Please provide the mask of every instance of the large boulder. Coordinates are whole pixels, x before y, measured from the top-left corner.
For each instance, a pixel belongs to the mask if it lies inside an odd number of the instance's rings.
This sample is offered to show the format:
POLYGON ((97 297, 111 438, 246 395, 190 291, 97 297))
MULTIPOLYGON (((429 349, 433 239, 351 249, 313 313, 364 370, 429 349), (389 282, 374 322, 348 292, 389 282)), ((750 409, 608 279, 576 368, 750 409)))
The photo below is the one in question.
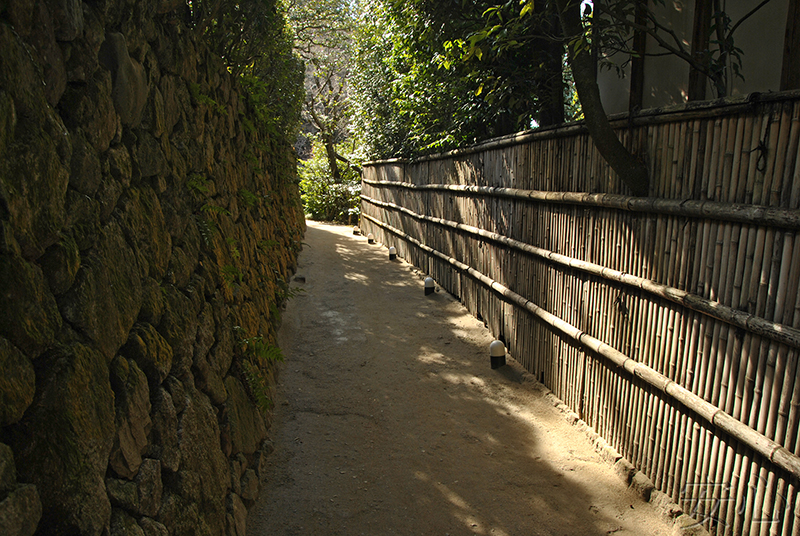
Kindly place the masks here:
POLYGON ((138 515, 149 516, 156 516, 161 506, 162 494, 161 467, 158 460, 150 459, 144 459, 134 481, 110 478, 106 479, 106 485, 112 505, 138 515))
POLYGON ((115 394, 116 418, 116 432, 110 457, 109 464, 116 474, 124 478, 133 479, 137 474, 142 463, 142 457, 148 442, 148 436, 151 427, 149 391, 147 378, 134 361, 129 361, 118 355, 111 363, 110 372, 111 384, 115 394))
POLYGON ((79 37, 83 33, 84 23, 83 2, 80 0, 47 0, 47 4, 50 9, 55 27, 55 37, 60 41, 71 41, 79 37))
POLYGON ((86 346, 76 344, 62 347, 43 358, 42 377, 38 378, 36 397, 20 423, 9 427, 10 443, 15 452, 19 480, 35 484, 41 497, 43 512, 39 528, 43 533, 64 534, 101 535, 108 524, 111 508, 104 482, 114 435, 114 395, 110 385, 108 368, 104 356, 86 346))
POLYGON ((63 316, 74 327, 88 336, 110 361, 125 342, 138 315, 142 297, 140 272, 135 254, 125 239, 120 225, 113 219, 104 228, 98 245, 84 256, 84 261, 73 285, 66 293, 59 297, 59 307, 63 316))
POLYGON ((223 425, 230 439, 231 455, 242 453, 246 455, 253 454, 258 448, 267 435, 265 423, 263 417, 248 395, 240 381, 233 376, 228 376, 225 380, 225 385, 228 395, 223 420, 223 425))
POLYGON ((42 512, 42 507, 36 487, 32 485, 20 485, 5 497, 0 503, 0 534, 7 536, 33 536, 37 528, 42 512))
POLYGON ((173 357, 172 374, 181 380, 189 375, 193 360, 193 349, 197 333, 198 323, 197 313, 190 299, 173 285, 164 287, 164 310, 161 321, 158 327, 158 331, 173 349, 173 357))
POLYGON ((14 456, 12 449, 7 445, 0 443, 0 533, 4 536, 29 536, 33 535, 38 525, 41 515, 41 503, 35 486, 28 484, 17 484, 14 456))
POLYGON ((36 357, 52 343, 61 326, 61 318, 58 314, 55 300, 47 286, 42 270, 37 266, 16 255, 0 254, 0 302, 4 303, 0 309, 0 335, 4 336, 14 345, 32 358, 36 357))
POLYGON ((38 258, 38 263, 42 268, 50 289, 54 295, 59 295, 69 289, 74 281, 80 266, 81 257, 76 241, 71 235, 65 234, 60 237, 59 241, 48 248, 42 257, 38 258))
POLYGON ((144 531, 134 518, 123 510, 115 508, 112 513, 110 524, 110 536, 144 536, 144 531))
POLYGON ((0 427, 15 423, 21 419, 24 412, 33 400, 35 389, 35 373, 31 360, 11 344, 7 339, 0 337, 0 384, 0 427))
POLYGON ((78 130, 73 136, 73 153, 71 163, 71 172, 69 185, 82 194, 89 196, 93 196, 101 184, 102 178, 102 171, 100 159, 95 148, 91 145, 82 131, 78 130))
POLYGON ((16 484, 16 471, 13 450, 7 445, 0 442, 0 500, 8 495, 7 494, 15 488, 16 484))
POLYGON ((209 351, 214 343, 214 337, 215 329, 213 309, 211 304, 207 302, 200 316, 194 353, 193 370, 196 385, 209 396, 214 404, 218 405, 224 403, 227 397, 226 389, 223 382, 224 372, 222 374, 216 363, 212 361, 209 351))
MULTIPOLYGON (((55 139, 40 130, 33 131, 9 144, 0 163, 0 199, 14 235, 25 257, 31 259, 38 258, 46 248, 57 241, 59 232, 65 222, 66 214, 64 210, 69 174, 55 139)), ((63 131, 63 140, 69 142, 69 136, 63 131)))
POLYGON ((60 106, 65 123, 72 131, 80 129, 86 134, 88 140, 97 151, 101 153, 108 149, 120 126, 120 119, 115 111, 112 96, 112 79, 110 73, 101 69, 97 71, 88 79, 84 85, 68 87, 60 102, 60 106))
POLYGON ((219 445, 219 429, 215 411, 208 398, 204 393, 187 386, 187 405, 180 417, 179 431, 181 458, 181 469, 165 482, 164 499, 158 520, 166 526, 172 534, 185 534, 190 533, 200 536, 215 536, 224 533, 226 518, 225 500, 230 486, 230 477, 228 463, 219 445))
POLYGON ((139 265, 142 271, 142 276, 148 276, 156 280, 161 280, 166 272, 169 262, 172 249, 172 243, 170 235, 166 231, 166 226, 159 199, 151 187, 146 184, 140 187, 127 189, 119 204, 121 222, 128 242, 135 245, 135 251, 139 265))
POLYGON ((44 90, 48 103, 52 106, 56 106, 66 87, 67 83, 66 69, 64 55, 61 48, 56 41, 56 34, 54 28, 54 20, 44 3, 39 2, 35 8, 34 21, 36 31, 31 34, 28 40, 36 52, 37 59, 42 71, 43 78, 47 81, 44 90))
POLYGON ((140 176, 146 178, 165 173, 167 169, 167 160, 159 142, 154 136, 146 132, 142 132, 138 138, 136 146, 134 148, 135 162, 140 176))
POLYGON ((149 446, 148 444, 146 455, 159 460, 161 464, 162 469, 174 473, 180 468, 181 454, 178 437, 178 418, 172 395, 165 388, 159 387, 153 391, 151 420, 152 426, 149 446))
POLYGON ((143 67, 140 63, 129 56, 125 37, 119 33, 109 33, 99 52, 99 60, 102 66, 109 70, 113 75, 113 100, 115 108, 120 117, 123 124, 135 127, 141 122, 143 112, 149 91, 146 75, 143 67))
POLYGON ((168 531, 166 527, 162 524, 158 522, 153 519, 146 517, 144 517, 139 520, 139 523, 143 530, 145 536, 170 536, 168 531))
POLYGON ((152 386, 158 386, 165 380, 172 367, 173 353, 172 348, 151 324, 145 323, 137 323, 131 331, 127 342, 120 352, 123 356, 136 362, 145 374, 152 386))

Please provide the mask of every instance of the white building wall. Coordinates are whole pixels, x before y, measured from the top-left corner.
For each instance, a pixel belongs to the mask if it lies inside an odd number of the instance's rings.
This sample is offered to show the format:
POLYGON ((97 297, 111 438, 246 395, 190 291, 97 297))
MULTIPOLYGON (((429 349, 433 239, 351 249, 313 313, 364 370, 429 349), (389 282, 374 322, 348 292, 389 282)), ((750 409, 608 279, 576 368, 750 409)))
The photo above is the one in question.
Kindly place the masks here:
MULTIPOLYGON (((789 0, 772 0, 738 28, 734 34, 734 45, 742 50, 742 66, 743 80, 729 76, 729 95, 744 95, 754 92, 779 91, 784 39, 789 0)), ((673 55, 645 57, 643 108, 652 108, 684 103, 688 100, 689 64, 683 60, 673 55)), ((673 30, 687 51, 691 51, 691 39, 695 0, 666 0, 664 5, 651 5, 663 25, 673 30)), ((624 70, 624 78, 620 78, 615 70, 601 70, 597 75, 602 100, 608 114, 628 111, 630 79, 630 68, 624 70)), ((758 4, 760 0, 727 0, 722 3, 734 23, 758 4)), ((659 54, 665 52, 651 36, 647 39, 647 52, 659 54)), ((710 82, 707 87, 706 97, 710 100, 716 98, 716 93, 710 82)), ((622 65, 624 59, 611 57, 612 61, 622 65)), ((664 34, 665 39, 672 39, 670 35, 664 34)))

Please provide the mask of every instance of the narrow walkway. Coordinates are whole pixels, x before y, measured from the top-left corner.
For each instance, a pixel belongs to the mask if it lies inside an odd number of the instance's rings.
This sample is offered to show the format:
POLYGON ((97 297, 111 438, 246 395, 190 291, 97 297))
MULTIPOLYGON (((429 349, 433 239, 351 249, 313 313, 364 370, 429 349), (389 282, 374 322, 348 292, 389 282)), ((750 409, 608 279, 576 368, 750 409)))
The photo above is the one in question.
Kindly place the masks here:
POLYGON ((301 535, 581 535, 668 535, 674 532, 650 504, 644 502, 621 481, 593 449, 585 434, 568 424, 535 383, 514 364, 492 371, 487 351, 492 338, 488 330, 445 291, 425 297, 421 275, 403 261, 390 261, 385 246, 367 244, 366 238, 352 235, 352 228, 310 222, 295 284, 305 289, 287 306, 279 338, 286 360, 282 367, 271 434, 275 447, 264 491, 248 517, 248 536, 301 535))

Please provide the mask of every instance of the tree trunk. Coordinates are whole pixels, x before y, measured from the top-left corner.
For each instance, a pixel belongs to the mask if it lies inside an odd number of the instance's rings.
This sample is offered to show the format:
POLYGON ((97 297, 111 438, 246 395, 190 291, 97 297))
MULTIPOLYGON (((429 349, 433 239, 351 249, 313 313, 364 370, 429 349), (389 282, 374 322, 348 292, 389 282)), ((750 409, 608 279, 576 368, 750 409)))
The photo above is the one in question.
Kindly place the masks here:
MULTIPOLYGON (((540 99, 539 126, 548 126, 561 124, 565 122, 564 103, 563 60, 564 48, 563 42, 549 38, 541 38, 532 40, 532 45, 543 53, 543 57, 541 78, 538 83, 538 91, 540 99)), ((535 3, 535 14, 542 19, 542 27, 546 35, 558 35, 560 29, 558 15, 548 8, 545 2, 535 3)))
POLYGON ((568 56, 577 92, 581 103, 586 125, 595 145, 602 156, 636 196, 648 196, 649 176, 646 166, 623 146, 611 127, 601 101, 599 90, 594 73, 594 65, 588 47, 580 47, 577 53, 574 44, 569 41, 583 35, 579 0, 556 0, 563 32, 568 42, 568 56))
POLYGON ((341 174, 339 170, 336 156, 335 145, 332 139, 332 136, 323 135, 323 141, 326 151, 328 162, 334 183, 341 183, 341 174))
POLYGON ((800 1, 796 0, 790 0, 789 4, 784 44, 783 61, 780 90, 800 89, 800 1))
MULTIPOLYGON (((705 67, 706 72, 710 72, 709 57, 705 54, 709 47, 709 40, 713 7, 710 2, 695 2, 694 11, 694 18, 692 34, 691 51, 694 58, 705 67)), ((708 76, 703 71, 696 68, 690 64, 690 68, 688 94, 688 101, 706 100, 706 89, 708 82, 708 76)))

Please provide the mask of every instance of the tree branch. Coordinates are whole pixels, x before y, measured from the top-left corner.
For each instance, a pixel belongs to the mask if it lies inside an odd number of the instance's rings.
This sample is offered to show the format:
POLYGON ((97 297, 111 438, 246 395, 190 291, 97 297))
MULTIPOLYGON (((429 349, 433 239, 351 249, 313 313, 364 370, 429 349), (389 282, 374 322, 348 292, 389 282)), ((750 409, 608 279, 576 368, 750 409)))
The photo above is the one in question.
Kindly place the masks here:
POLYGON ((647 196, 649 189, 649 176, 646 166, 624 147, 611 127, 601 101, 599 90, 594 74, 594 64, 587 47, 579 47, 575 40, 584 39, 584 29, 581 21, 580 2, 576 0, 557 0, 560 19, 565 38, 572 41, 568 46, 568 56, 577 92, 582 105, 586 125, 598 151, 636 196, 647 196))

